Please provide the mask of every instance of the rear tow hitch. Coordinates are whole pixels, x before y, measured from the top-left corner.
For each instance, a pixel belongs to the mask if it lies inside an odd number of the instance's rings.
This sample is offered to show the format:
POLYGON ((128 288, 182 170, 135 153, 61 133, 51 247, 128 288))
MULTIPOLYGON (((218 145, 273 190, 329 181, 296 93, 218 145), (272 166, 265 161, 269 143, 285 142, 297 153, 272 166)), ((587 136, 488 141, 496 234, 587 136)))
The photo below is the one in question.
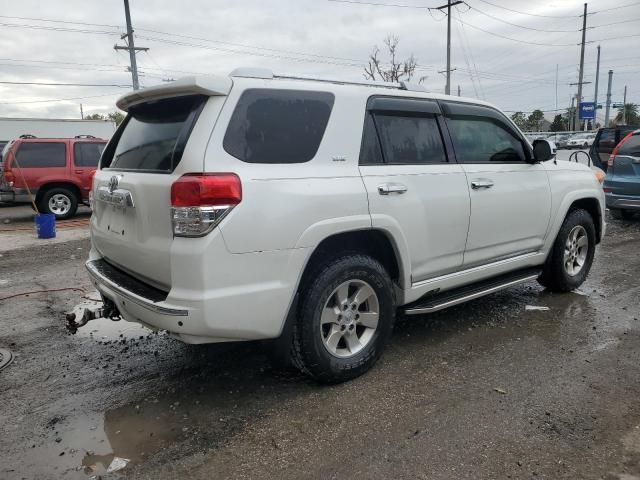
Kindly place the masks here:
POLYGON ((103 299, 103 303, 97 302, 86 302, 75 306, 71 312, 66 313, 67 329, 74 335, 79 328, 87 324, 89 321, 101 318, 107 318, 116 321, 121 320, 121 316, 116 306, 111 300, 103 299))

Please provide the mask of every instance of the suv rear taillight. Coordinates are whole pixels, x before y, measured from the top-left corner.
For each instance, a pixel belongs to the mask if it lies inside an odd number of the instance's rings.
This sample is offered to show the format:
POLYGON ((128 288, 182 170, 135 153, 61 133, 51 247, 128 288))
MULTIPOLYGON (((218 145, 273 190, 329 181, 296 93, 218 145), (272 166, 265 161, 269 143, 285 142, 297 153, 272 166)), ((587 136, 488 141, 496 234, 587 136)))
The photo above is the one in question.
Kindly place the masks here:
POLYGON ((232 173, 210 173, 200 174, 195 173, 183 175, 171 185, 171 216, 174 235, 184 237, 198 237, 208 234, 242 199, 242 189, 239 177, 232 173))
POLYGON ((9 187, 13 187, 15 180, 15 176, 8 166, 7 168, 3 173, 4 181, 9 187))
POLYGON ((631 132, 625 136, 616 146, 613 150, 608 160, 608 168, 609 168, 613 167, 614 161, 617 154, 620 148, 629 138, 633 136, 633 132, 631 132))

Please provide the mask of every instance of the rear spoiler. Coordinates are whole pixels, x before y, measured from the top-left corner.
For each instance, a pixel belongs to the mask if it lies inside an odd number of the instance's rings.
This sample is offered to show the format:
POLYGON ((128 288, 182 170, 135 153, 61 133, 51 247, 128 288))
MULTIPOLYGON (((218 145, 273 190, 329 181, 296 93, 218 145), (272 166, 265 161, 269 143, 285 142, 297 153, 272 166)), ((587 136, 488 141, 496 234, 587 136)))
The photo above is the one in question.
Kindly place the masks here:
POLYGON ((232 85, 232 80, 228 77, 217 76, 205 77, 188 76, 166 84, 154 86, 138 90, 133 91, 119 98, 116 103, 117 107, 124 111, 137 104, 173 97, 189 95, 225 96, 230 92, 232 85))

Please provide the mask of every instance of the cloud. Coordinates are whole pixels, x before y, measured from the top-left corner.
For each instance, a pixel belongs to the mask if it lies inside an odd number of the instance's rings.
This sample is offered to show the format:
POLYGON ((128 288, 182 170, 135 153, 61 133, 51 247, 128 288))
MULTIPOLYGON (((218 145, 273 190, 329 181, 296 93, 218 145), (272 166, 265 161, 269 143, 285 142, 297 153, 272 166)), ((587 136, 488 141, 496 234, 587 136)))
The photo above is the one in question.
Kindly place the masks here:
MULTIPOLYGON (((130 0, 137 45, 151 48, 137 55, 143 87, 188 73, 225 74, 239 66, 264 66, 275 71, 344 77, 350 79, 362 79, 362 67, 374 45, 380 45, 389 32, 400 36, 400 56, 416 55, 428 89, 442 92, 445 78, 436 72, 445 68, 446 20, 442 14, 421 9, 361 5, 315 0, 238 0, 233 2, 218 0, 184 0, 176 3, 157 0, 130 0)), ((571 0, 551 4, 545 1, 523 3, 513 0, 491 0, 492 4, 519 11, 551 16, 574 15, 570 18, 540 17, 520 14, 476 0, 468 11, 462 6, 453 15, 452 81, 453 91, 460 84, 463 95, 484 98, 506 110, 556 109, 555 78, 558 64, 558 109, 567 107, 576 87, 579 53, 581 1, 571 0), (478 29, 525 42, 571 44, 566 47, 532 45, 499 38, 478 29), (554 33, 537 30, 571 30, 554 33)), ((112 49, 124 30, 124 10, 120 0, 91 1, 65 0, 63 10, 58 2, 24 1, 7 3, 1 12, 0 57, 1 81, 120 84, 131 84, 128 53, 112 49), (11 18, 6 17, 27 17, 109 25, 84 25, 11 18)), ((115 100, 122 90, 114 87, 55 87, 0 84, 0 115, 77 118, 81 102, 86 113, 104 113, 114 109, 115 100)), ((625 82, 629 87, 629 98, 632 102, 640 89, 640 81, 632 66, 640 57, 628 46, 637 44, 637 38, 602 41, 599 99, 605 100, 607 70, 614 69, 614 100, 619 101, 625 82)), ((640 17, 640 7, 603 11, 618 4, 613 0, 600 0, 594 8, 602 12, 587 18, 591 26, 640 17)), ((636 34, 637 21, 588 30, 588 41, 636 34)), ((585 80, 594 80, 596 44, 588 43, 585 54, 585 80)), ((423 0, 383 0, 388 3, 427 5, 423 0)), ((593 84, 587 84, 583 93, 586 99, 593 98, 593 84)))

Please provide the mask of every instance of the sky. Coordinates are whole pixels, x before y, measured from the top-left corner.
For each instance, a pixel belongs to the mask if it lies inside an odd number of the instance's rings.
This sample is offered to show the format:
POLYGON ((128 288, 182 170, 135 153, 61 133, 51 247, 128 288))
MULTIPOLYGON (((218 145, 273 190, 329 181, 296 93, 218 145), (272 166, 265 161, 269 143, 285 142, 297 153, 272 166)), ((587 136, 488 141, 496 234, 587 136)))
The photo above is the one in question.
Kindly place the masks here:
MULTIPOLYGON (((399 57, 415 56, 418 64, 415 81, 421 76, 428 91, 444 92, 446 60, 446 15, 436 9, 445 0, 183 0, 171 2, 159 0, 130 0, 136 46, 148 47, 150 51, 137 53, 142 88, 190 74, 223 75, 240 66, 268 67, 277 73, 302 74, 357 80, 363 78, 363 68, 374 46, 384 48, 383 39, 389 34, 399 36, 399 57)), ((131 88, 128 53, 113 48, 125 31, 123 0, 70 0, 51 2, 36 0, 0 0, 0 117, 80 118, 80 103, 85 114, 114 112, 116 99, 131 88), (73 84, 77 85, 36 85, 32 83, 73 84)), ((583 2, 571 0, 467 0, 452 10, 452 94, 460 84, 462 95, 486 100, 508 112, 542 109, 549 119, 569 106, 578 80, 583 2)), ((622 103, 625 84, 628 102, 640 102, 640 2, 632 0, 594 0, 588 3, 584 82, 595 82, 597 45, 602 45, 598 98, 604 105, 607 88, 607 70, 613 70, 612 101, 622 103)), ((592 101, 595 93, 594 83, 584 84, 584 101, 592 101)), ((600 120, 604 117, 604 108, 598 112, 600 120)))

